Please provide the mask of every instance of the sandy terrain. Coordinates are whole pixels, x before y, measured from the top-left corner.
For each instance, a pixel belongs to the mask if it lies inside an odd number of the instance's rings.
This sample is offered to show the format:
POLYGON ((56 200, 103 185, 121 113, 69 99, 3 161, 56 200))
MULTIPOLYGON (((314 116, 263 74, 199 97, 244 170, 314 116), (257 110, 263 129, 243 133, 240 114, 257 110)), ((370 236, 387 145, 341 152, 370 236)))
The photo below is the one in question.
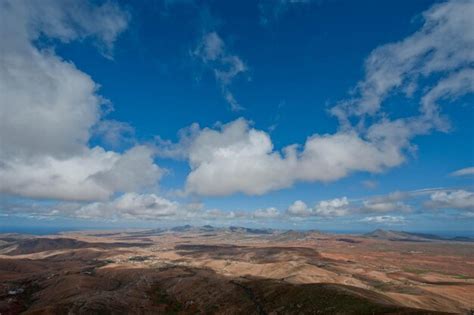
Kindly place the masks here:
POLYGON ((38 237, 15 235, 0 235, 0 314, 7 314, 110 314, 136 313, 141 314, 243 314, 433 314, 437 312, 471 314, 474 307, 474 243, 431 239, 420 237, 411 239, 380 235, 363 236, 257 230, 182 227, 174 230, 163 230, 123 232, 80 232, 38 237))

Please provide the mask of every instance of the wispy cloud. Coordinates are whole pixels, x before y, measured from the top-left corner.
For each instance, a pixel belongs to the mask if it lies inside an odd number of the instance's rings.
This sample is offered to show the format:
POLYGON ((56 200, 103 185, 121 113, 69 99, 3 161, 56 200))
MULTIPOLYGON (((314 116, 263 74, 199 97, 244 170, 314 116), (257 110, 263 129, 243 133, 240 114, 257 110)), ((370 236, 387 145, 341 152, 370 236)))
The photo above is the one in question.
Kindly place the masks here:
POLYGON ((378 186, 378 182, 373 180, 365 180, 361 182, 366 188, 370 189, 374 189, 378 186))
MULTIPOLYGON (((259 195, 274 190, 290 187, 296 182, 335 181, 356 172, 379 173, 402 164, 407 160, 407 155, 417 149, 412 142, 414 137, 437 130, 448 131, 448 119, 442 114, 439 103, 456 99, 474 90, 474 74, 472 69, 474 40, 471 14, 474 10, 474 3, 470 1, 452 1, 435 5, 423 13, 424 23, 418 31, 400 41, 386 44, 374 49, 367 59, 365 65, 365 78, 358 83, 352 98, 344 100, 332 108, 330 112, 340 120, 339 130, 333 134, 314 134, 308 137, 304 145, 292 144, 279 151, 275 149, 270 135, 264 131, 252 128, 247 120, 239 119, 212 129, 206 128, 199 130, 189 146, 188 157, 191 170, 186 182, 186 192, 202 195, 226 195, 241 192, 251 195, 259 195), (412 99, 414 90, 418 98, 420 115, 391 119, 389 114, 383 111, 385 102, 391 95, 403 93, 412 99), (433 83, 425 84, 428 76, 433 83)), ((205 35, 195 53, 205 62, 220 65, 227 59, 232 60, 230 69, 221 73, 217 68, 214 72, 226 90, 229 82, 245 68, 227 53, 223 42, 215 32, 205 35)))
POLYGON ((244 108, 238 103, 230 89, 230 86, 235 78, 247 72, 248 70, 246 65, 239 56, 231 53, 229 51, 221 37, 215 32, 211 32, 204 34, 197 46, 193 51, 192 55, 197 58, 212 70, 215 78, 219 85, 225 99, 233 111, 238 111, 244 108))
POLYGON ((469 176, 474 175, 474 167, 469 167, 461 169, 460 169, 451 173, 450 172, 450 176, 469 176))
POLYGON ((392 94, 398 92, 404 92, 411 96, 415 90, 424 89, 420 108, 422 115, 419 119, 425 119, 430 124, 440 128, 444 127, 442 119, 440 119, 437 101, 443 98, 455 98, 474 89, 471 64, 474 60, 472 50, 474 43, 473 25, 471 17, 474 12, 474 4, 468 0, 443 2, 433 6, 423 13, 424 23, 420 30, 398 42, 390 43, 376 48, 367 59, 365 65, 365 78, 358 83, 355 91, 356 97, 349 99, 332 109, 333 113, 345 123, 348 123, 347 118, 353 116, 373 115, 380 111, 383 101, 392 94), (421 79, 429 77, 438 74, 438 82, 429 86, 421 85, 421 79))
POLYGON ((317 1, 313 0, 277 0, 271 1, 263 0, 259 2, 258 6, 260 14, 260 24, 267 27, 277 22, 290 10, 296 7, 300 7, 317 1))

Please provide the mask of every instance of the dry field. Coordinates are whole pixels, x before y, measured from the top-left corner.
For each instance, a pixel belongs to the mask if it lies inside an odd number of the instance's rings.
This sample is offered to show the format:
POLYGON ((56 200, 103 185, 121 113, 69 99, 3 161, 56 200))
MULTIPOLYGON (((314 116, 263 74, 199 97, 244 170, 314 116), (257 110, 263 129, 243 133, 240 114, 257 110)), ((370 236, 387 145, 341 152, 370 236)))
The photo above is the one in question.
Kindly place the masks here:
POLYGON ((274 231, 237 228, 218 229, 208 226, 197 228, 187 226, 169 230, 115 232, 107 231, 78 232, 38 237, 19 235, 0 235, 0 314, 272 314, 425 314, 450 313, 471 314, 474 307, 474 242, 440 240, 381 231, 366 236, 326 234, 315 232, 274 231))

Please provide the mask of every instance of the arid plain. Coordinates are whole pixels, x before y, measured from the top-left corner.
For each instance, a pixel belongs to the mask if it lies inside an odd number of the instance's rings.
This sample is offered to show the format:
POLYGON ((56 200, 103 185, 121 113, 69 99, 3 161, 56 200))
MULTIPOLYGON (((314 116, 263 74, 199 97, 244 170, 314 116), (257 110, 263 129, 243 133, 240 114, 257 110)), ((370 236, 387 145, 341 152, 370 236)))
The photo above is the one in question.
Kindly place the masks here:
POLYGON ((430 314, 445 313, 472 314, 474 307, 474 243, 467 239, 442 239, 427 235, 378 230, 366 235, 327 234, 314 231, 306 232, 251 229, 235 227, 226 228, 181 226, 169 230, 103 231, 71 232, 47 236, 33 236, 14 234, 0 235, 0 314, 7 314, 231 314, 430 314))

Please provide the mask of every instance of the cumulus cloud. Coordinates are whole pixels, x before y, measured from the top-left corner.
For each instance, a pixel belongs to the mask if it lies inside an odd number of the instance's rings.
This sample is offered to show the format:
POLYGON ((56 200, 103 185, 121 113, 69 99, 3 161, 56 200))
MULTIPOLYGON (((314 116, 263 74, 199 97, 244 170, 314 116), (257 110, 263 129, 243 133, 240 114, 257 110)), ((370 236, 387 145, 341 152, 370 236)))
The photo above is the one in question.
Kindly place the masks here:
MULTIPOLYGON (((448 199, 452 209, 462 210, 463 209, 470 209, 467 204, 472 203, 472 193, 461 191, 457 192, 441 188, 430 188, 404 192, 396 191, 385 195, 371 196, 361 198, 351 199, 344 197, 319 201, 312 207, 307 205, 304 201, 298 200, 289 206, 286 212, 287 216, 303 217, 312 216, 331 217, 354 216, 373 214, 384 214, 413 213, 415 209, 432 208, 440 208, 447 207, 448 199), (437 200, 437 204, 433 204, 433 199, 437 200), (432 201, 427 201, 428 197, 432 201)), ((371 218, 393 217, 393 215, 383 215, 381 216, 374 216, 371 218)))
MULTIPOLYGON (((287 210, 283 212, 274 207, 262 208, 251 211, 250 209, 229 211, 214 208, 208 209, 201 203, 186 203, 170 200, 152 193, 137 193, 127 192, 113 199, 95 202, 69 202, 69 201, 50 203, 23 202, 13 199, 4 201, 0 215, 16 215, 49 219, 57 216, 97 220, 157 220, 187 220, 191 222, 196 220, 233 221, 249 222, 256 219, 260 221, 271 220, 281 220, 295 218, 319 218, 332 219, 340 217, 348 217, 363 222, 383 224, 392 224, 405 223, 407 219, 399 213, 413 213, 412 205, 408 205, 401 201, 410 201, 415 208, 457 210, 459 217, 471 218, 474 212, 473 203, 473 193, 461 190, 431 189, 424 189, 406 192, 396 192, 380 196, 375 196, 358 199, 350 199, 344 197, 318 201, 312 207, 299 199, 289 206, 287 210), (359 218, 369 213, 374 215, 359 218)), ((433 216, 438 213, 432 212, 433 216)))
POLYGON ((106 199, 116 192, 134 191, 149 186, 153 186, 162 174, 162 170, 152 162, 151 150, 142 146, 138 146, 131 149, 123 154, 107 151, 99 147, 87 150, 80 154, 63 159, 58 159, 51 156, 43 156, 27 161, 20 159, 4 161, 0 168, 0 176, 2 180, 0 191, 9 194, 35 198, 46 198, 68 200, 91 200, 106 199))
POLYGON ((397 213, 401 212, 408 213, 413 212, 416 208, 421 210, 446 209, 461 211, 470 211, 474 210, 474 192, 463 190, 455 190, 443 188, 430 188, 428 189, 422 189, 404 192, 395 192, 385 195, 365 198, 359 201, 360 205, 356 206, 358 212, 363 213, 381 213, 392 212, 397 213))
POLYGON ((107 198, 116 192, 132 190, 155 184, 163 172, 153 163, 151 150, 138 146, 122 154, 98 147, 90 148, 89 143, 92 128, 101 122, 103 105, 109 103, 97 93, 99 86, 85 73, 79 70, 72 62, 64 60, 46 46, 45 38, 58 40, 65 43, 75 40, 90 38, 96 42, 106 56, 111 57, 113 45, 117 37, 128 25, 128 14, 113 3, 107 2, 101 5, 86 1, 67 1, 48 0, 39 2, 18 0, 14 1, 3 1, 0 5, 0 33, 2 40, 2 52, 0 56, 0 107, 1 115, 0 130, 2 145, 0 153, 0 192, 28 197, 80 200, 91 200, 107 198), (41 49, 36 45, 42 42, 41 49))
POLYGON ((412 207, 401 200, 412 198, 411 193, 394 192, 387 195, 374 197, 363 200, 360 209, 361 212, 395 212, 408 212, 412 211, 412 207))
POLYGON ((154 146, 155 154, 160 157, 166 158, 170 158, 180 160, 184 160, 188 158, 189 152, 194 140, 200 132, 200 127, 198 123, 194 123, 189 126, 179 130, 178 133, 179 142, 175 143, 169 140, 166 140, 158 136, 155 137, 154 146))
POLYGON ((292 157, 283 158, 280 153, 273 151, 273 146, 269 137, 265 132, 249 128, 248 122, 242 118, 229 124, 224 125, 218 130, 206 128, 201 130, 194 139, 189 147, 188 159, 192 170, 188 176, 185 191, 202 195, 227 195, 236 192, 243 192, 248 194, 259 195, 276 188, 288 187, 291 183, 291 169, 292 157))
POLYGON ((238 103, 229 87, 234 79, 238 76, 247 72, 247 67, 240 57, 229 52, 224 42, 216 32, 208 32, 202 37, 198 45, 193 52, 193 56, 197 57, 202 62, 210 68, 213 72, 216 80, 219 84, 223 95, 225 99, 233 111, 238 111, 244 108, 238 103))
POLYGON ((463 190, 457 190, 453 191, 439 191, 435 192, 430 195, 430 200, 425 203, 426 206, 430 208, 441 209, 448 209, 467 210, 474 211, 474 192, 463 190))
POLYGON ((312 208, 307 206, 303 201, 299 200, 296 201, 288 208, 287 213, 291 216, 309 216, 332 217, 338 217, 348 215, 350 212, 350 203, 346 197, 324 200, 319 202, 312 208))
POLYGON ((311 208, 307 206, 307 204, 300 200, 298 200, 289 206, 289 207, 287 211, 289 215, 294 216, 302 216, 302 217, 311 215, 312 214, 312 210, 311 208))
POLYGON ((376 216, 366 217, 360 220, 362 222, 391 225, 396 224, 405 224, 406 222, 405 218, 402 216, 391 216, 388 215, 384 216, 376 216))
MULTIPOLYGON (((409 153, 417 149, 410 141, 416 136, 430 133, 433 129, 448 130, 448 121, 440 112, 439 103, 443 100, 454 100, 474 90, 474 76, 472 72, 474 38, 471 15, 474 9, 474 3, 470 1, 453 1, 435 5, 423 14, 424 23, 420 30, 401 41, 384 45, 375 49, 365 61, 365 79, 358 83, 354 97, 333 107, 330 111, 340 120, 340 129, 334 134, 316 134, 309 136, 303 145, 294 144, 276 151, 268 133, 251 127, 248 121, 241 119, 213 128, 195 129, 193 137, 188 138, 185 152, 192 168, 186 183, 186 192, 204 195, 226 195, 239 192, 251 195, 259 195, 274 190, 290 187, 296 182, 333 181, 347 176, 354 172, 379 173, 404 163, 409 153), (389 96, 399 92, 412 95, 416 91, 420 96, 419 115, 391 120, 388 114, 381 110, 382 104, 389 96), (422 78, 430 78, 433 84, 423 86, 422 78)), ((206 35, 196 52, 205 62, 217 61, 226 56, 224 44, 216 33, 206 35)), ((235 76, 231 70, 228 75, 215 75, 225 83, 235 76)), ((381 208, 407 207, 400 203, 392 205, 377 205, 381 208)), ((369 203, 366 207, 376 207, 369 203)))
POLYGON ((93 133, 101 139, 106 146, 113 148, 120 148, 121 146, 134 144, 135 129, 129 124, 125 122, 113 120, 104 120, 99 121, 93 128, 93 133))
POLYGON ((256 218, 277 218, 281 215, 280 214, 279 210, 273 207, 269 207, 271 208, 259 209, 255 210, 253 214, 253 217, 256 218))
POLYGON ((178 203, 166 199, 153 194, 147 194, 127 193, 114 200, 105 202, 97 202, 88 204, 77 209, 71 214, 75 217, 90 219, 107 219, 111 220, 124 219, 139 219, 143 220, 177 216, 180 212, 184 211, 178 203))
POLYGON ((209 220, 215 221, 246 220, 258 219, 262 220, 279 218, 279 211, 275 208, 260 209, 253 211, 226 211, 214 208, 208 209, 201 203, 190 203, 175 201, 153 193, 144 193, 128 192, 111 199, 93 202, 71 201, 63 201, 39 202, 14 199, 5 199, 0 210, 0 216, 12 216, 42 219, 65 218, 77 218, 96 221, 117 221, 121 220, 154 221, 171 221, 194 222, 209 220))
POLYGON ((335 217, 347 215, 349 212, 349 200, 345 197, 340 198, 336 198, 331 200, 321 201, 316 205, 313 211, 316 215, 320 216, 331 217, 335 217))
POLYGON ((469 167, 461 169, 460 169, 451 173, 450 175, 453 176, 465 176, 474 175, 474 167, 469 167))
MULTIPOLYGON (((239 192, 251 195, 260 195, 272 190, 289 187, 298 181, 331 181, 339 179, 355 171, 380 172, 387 168, 395 166, 403 162, 404 157, 400 149, 385 143, 385 139, 376 139, 375 143, 363 139, 353 132, 342 132, 331 135, 315 135, 308 138, 303 148, 298 151, 298 145, 292 145, 285 147, 282 151, 274 150, 272 141, 268 133, 252 128, 247 120, 241 118, 229 123, 214 128, 194 129, 193 138, 186 138, 173 148, 174 152, 186 152, 192 169, 186 181, 186 191, 203 195, 226 195, 239 192)), ((169 151, 169 144, 162 151, 169 151)))

